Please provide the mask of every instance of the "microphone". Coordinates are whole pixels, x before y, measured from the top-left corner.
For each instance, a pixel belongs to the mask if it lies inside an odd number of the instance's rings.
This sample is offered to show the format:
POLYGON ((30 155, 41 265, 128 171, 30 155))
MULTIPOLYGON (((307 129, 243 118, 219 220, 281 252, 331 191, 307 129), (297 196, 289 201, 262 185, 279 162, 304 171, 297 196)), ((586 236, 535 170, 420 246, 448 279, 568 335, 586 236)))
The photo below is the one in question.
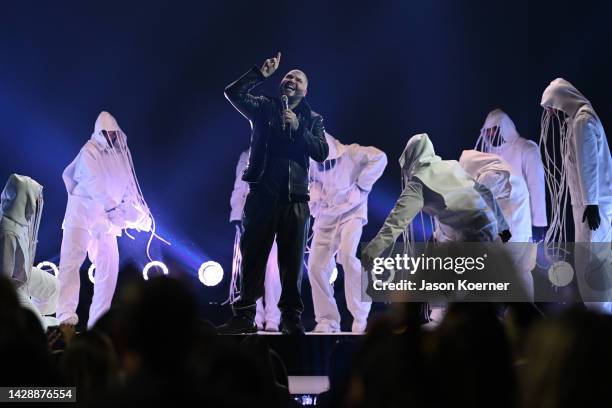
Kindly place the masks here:
MULTIPOLYGON (((282 95, 281 98, 282 107, 283 111, 288 110, 289 108, 288 103, 288 99, 287 95, 282 95)), ((283 120, 283 130, 285 130, 286 126, 286 124, 283 120)))

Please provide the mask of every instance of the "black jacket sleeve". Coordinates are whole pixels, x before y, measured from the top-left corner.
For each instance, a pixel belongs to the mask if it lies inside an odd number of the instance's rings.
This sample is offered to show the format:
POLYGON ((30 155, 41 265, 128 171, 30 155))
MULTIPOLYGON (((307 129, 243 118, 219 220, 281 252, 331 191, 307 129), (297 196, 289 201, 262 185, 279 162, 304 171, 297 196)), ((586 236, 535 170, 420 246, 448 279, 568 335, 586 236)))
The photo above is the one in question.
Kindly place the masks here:
POLYGON ((295 135, 296 139, 296 143, 300 143, 305 149, 310 158, 317 162, 324 162, 328 155, 329 149, 325 137, 325 133, 322 116, 318 115, 313 118, 313 123, 311 129, 308 129, 306 124, 302 121, 300 121, 300 125, 295 135))
POLYGON ((271 102, 269 99, 263 96, 255 96, 250 93, 252 89, 264 81, 265 79, 258 68, 254 67, 243 75, 237 80, 225 88, 225 96, 234 107, 238 111, 249 120, 253 120, 257 114, 263 110, 265 105, 271 102))

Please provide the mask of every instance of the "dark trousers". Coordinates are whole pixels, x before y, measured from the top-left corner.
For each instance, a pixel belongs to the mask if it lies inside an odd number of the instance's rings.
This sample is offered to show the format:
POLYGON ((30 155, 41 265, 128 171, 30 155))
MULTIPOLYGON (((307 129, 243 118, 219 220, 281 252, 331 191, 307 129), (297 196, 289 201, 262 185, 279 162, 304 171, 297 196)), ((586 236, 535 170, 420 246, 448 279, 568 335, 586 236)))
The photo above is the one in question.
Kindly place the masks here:
POLYGON ((307 202, 291 202, 281 201, 276 197, 262 192, 252 191, 247 196, 243 214, 243 225, 244 231, 241 237, 240 246, 242 255, 240 297, 232 306, 234 314, 254 320, 256 312, 256 300, 264 295, 264 281, 267 260, 275 238, 277 243, 279 268, 282 291, 278 306, 283 320, 295 321, 300 319, 303 308, 301 297, 301 290, 304 250, 308 234, 309 208, 307 202))

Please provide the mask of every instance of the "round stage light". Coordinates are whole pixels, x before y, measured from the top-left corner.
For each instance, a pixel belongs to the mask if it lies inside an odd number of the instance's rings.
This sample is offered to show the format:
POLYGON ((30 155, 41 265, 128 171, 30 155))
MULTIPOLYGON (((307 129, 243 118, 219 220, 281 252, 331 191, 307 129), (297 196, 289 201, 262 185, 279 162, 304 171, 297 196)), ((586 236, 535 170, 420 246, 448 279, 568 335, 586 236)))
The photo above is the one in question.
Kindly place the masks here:
POLYGON ((161 269, 164 275, 168 275, 169 272, 167 267, 163 262, 157 261, 152 261, 148 263, 147 263, 143 269, 143 276, 144 280, 148 280, 149 279, 148 275, 148 271, 153 267, 157 267, 161 269))
POLYGON ((209 287, 218 285, 222 281, 223 277, 223 269, 219 263, 212 261, 208 261, 203 263, 200 267, 198 271, 198 275, 199 279, 204 285, 209 287))
POLYGON ((333 284, 336 280, 338 275, 338 271, 337 267, 334 267, 330 276, 330 284, 334 285, 333 284))
POLYGON ((39 263, 38 263, 36 267, 43 270, 48 271, 49 269, 53 271, 54 276, 58 277, 59 271, 57 265, 52 262, 48 261, 44 261, 39 263))
POLYGON ((547 272, 549 280, 554 285, 558 287, 563 287, 568 285, 573 280, 574 276, 574 270, 571 264, 567 262, 563 261, 557 261, 551 265, 547 272))
POLYGON ((88 271, 89 280, 90 280, 92 284, 95 284, 95 280, 94 273, 96 267, 95 264, 92 263, 89 268, 88 271))

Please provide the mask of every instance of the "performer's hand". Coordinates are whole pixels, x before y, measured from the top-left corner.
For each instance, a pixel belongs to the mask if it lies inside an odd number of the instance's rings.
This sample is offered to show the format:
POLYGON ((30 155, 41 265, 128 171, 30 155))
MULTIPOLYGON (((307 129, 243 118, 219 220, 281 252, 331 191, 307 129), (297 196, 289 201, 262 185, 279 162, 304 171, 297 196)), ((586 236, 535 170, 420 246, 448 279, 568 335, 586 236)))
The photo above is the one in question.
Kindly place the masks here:
POLYGON ((509 230, 505 230, 500 233, 499 234, 500 237, 502 241, 503 242, 505 243, 509 241, 512 236, 512 235, 509 230))
POLYGON ((293 111, 289 110, 285 110, 282 115, 283 123, 291 125, 290 126, 291 130, 295 131, 298 129, 299 125, 299 121, 297 117, 293 111))
POLYGON ((62 337, 62 333, 59 328, 60 327, 54 327, 52 328, 48 328, 46 335, 48 351, 53 352, 55 346, 58 340, 62 337))
POLYGON ((231 225, 235 227, 233 228, 238 228, 241 232, 243 231, 242 222, 239 220, 232 220, 234 221, 230 221, 231 225))
POLYGON ((597 230, 599 228, 601 220, 599 213, 598 205, 587 205, 583 214, 582 223, 586 221, 591 231, 597 230))
POLYGON ((279 51, 277 55, 275 58, 273 58, 267 59, 263 64, 260 70, 263 76, 266 78, 273 74, 279 66, 281 57, 281 53, 279 51))

